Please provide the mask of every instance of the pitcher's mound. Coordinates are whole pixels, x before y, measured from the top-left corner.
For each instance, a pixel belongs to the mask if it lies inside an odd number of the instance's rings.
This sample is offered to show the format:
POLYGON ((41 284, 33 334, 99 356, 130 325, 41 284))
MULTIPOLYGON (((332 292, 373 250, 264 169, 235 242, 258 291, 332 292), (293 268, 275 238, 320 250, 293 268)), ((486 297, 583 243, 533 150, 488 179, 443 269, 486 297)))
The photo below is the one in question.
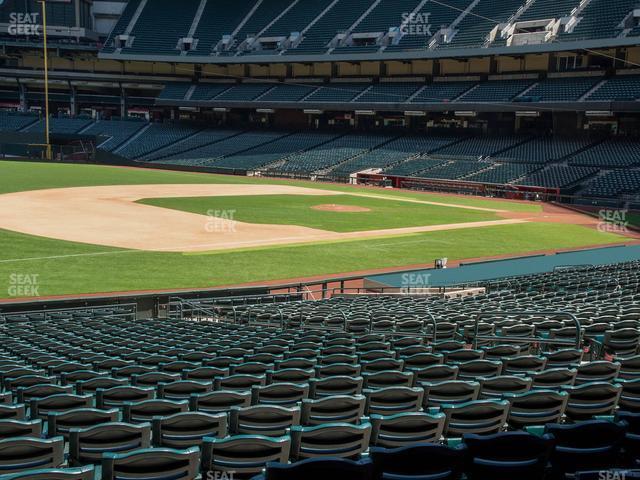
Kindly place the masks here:
POLYGON ((344 205, 332 204, 322 204, 311 207, 312 209, 321 211, 342 212, 367 212, 372 211, 368 208, 364 207, 344 205))

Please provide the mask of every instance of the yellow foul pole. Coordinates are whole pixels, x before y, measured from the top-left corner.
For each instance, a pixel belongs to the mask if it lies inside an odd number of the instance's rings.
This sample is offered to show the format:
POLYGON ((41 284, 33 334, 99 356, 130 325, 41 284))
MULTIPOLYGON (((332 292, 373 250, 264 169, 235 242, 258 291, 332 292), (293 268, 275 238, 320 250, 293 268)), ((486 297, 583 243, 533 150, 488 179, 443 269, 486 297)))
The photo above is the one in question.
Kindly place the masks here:
POLYGON ((46 10, 46 0, 41 0, 42 8, 43 37, 44 57, 44 70, 45 92, 45 128, 46 160, 52 160, 52 150, 50 140, 49 110, 49 92, 48 69, 47 31, 46 10))

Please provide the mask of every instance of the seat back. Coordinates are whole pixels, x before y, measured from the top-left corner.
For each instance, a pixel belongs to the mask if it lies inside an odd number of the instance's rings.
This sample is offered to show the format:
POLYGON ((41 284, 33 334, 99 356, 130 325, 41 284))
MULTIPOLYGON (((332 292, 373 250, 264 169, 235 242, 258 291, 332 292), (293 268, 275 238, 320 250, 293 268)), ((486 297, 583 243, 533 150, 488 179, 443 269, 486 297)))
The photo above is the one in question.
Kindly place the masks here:
POLYGON ((252 405, 265 404, 270 405, 291 406, 301 401, 309 396, 309 384, 281 383, 274 383, 266 386, 254 386, 251 391, 252 395, 252 405))
POLYGON ((266 383, 266 375, 237 374, 224 377, 217 377, 214 382, 214 389, 217 391, 221 390, 242 392, 243 391, 251 391, 253 386, 264 386, 266 383))
POLYGON ((268 462, 288 463, 291 446, 291 440, 289 436, 277 437, 272 438, 258 435, 240 435, 220 439, 207 437, 203 440, 202 451, 202 470, 204 478, 210 472, 234 472, 244 478, 260 473, 268 462))
POLYGON ((310 390, 309 393, 309 398, 316 399, 330 396, 341 395, 357 395, 361 394, 363 386, 363 378, 359 376, 354 377, 346 376, 332 376, 334 377, 322 378, 323 379, 316 378, 309 381, 310 390))
POLYGON ((373 480, 373 465, 370 459, 364 459, 356 461, 345 459, 334 458, 330 459, 320 458, 312 458, 297 462, 293 464, 269 463, 266 468, 265 477, 268 480, 294 480, 298 479, 313 480, 322 480, 330 478, 334 480, 373 480))
POLYGON ((516 478, 522 480, 538 480, 545 477, 548 462, 554 447, 554 437, 548 434, 541 437, 524 432, 502 432, 491 435, 484 435, 466 434, 463 438, 470 457, 466 474, 473 479, 511 480, 516 478))
POLYGON ((621 380, 617 381, 622 385, 622 391, 618 403, 620 410, 632 412, 640 412, 640 377, 630 380, 621 380))
POLYGON ((511 404, 509 413, 508 422, 511 427, 518 428, 522 428, 532 425, 544 425, 548 423, 559 422, 563 418, 569 399, 568 393, 549 390, 534 390, 520 394, 507 394, 503 397, 511 404))
POLYGON ((16 404, 14 405, 0 405, 0 419, 10 419, 21 420, 25 418, 26 412, 26 408, 24 404, 16 404))
POLYGON ((27 387, 19 387, 16 392, 17 401, 21 403, 28 403, 35 398, 41 398, 59 394, 73 394, 73 387, 69 385, 64 386, 53 384, 38 384, 27 387))
POLYGON ((567 417, 573 420, 583 420, 591 418, 598 415, 610 415, 616 408, 622 392, 622 386, 619 384, 613 384, 602 382, 594 382, 576 386, 562 388, 569 394, 569 398, 566 413, 567 417))
POLYGON ((139 423, 150 422, 155 416, 167 416, 182 412, 188 411, 189 405, 187 400, 177 401, 162 399, 152 399, 150 400, 144 400, 140 402, 125 402, 123 410, 123 421, 129 423, 139 423))
POLYGON ((423 383, 424 393, 424 408, 434 407, 438 407, 444 404, 457 404, 466 403, 477 399, 480 392, 480 383, 476 382, 455 380, 435 383, 423 383))
POLYGON ((317 400, 308 399, 302 401, 301 408, 301 421, 302 425, 317 425, 325 423, 357 423, 364 414, 366 403, 366 398, 362 395, 347 396, 345 395, 338 395, 317 400))
POLYGON ((547 424, 544 431, 554 436, 556 444, 555 450, 551 457, 552 471, 553 478, 565 478, 566 473, 572 474, 579 470, 606 470, 616 463, 625 435, 625 425, 603 420, 589 420, 573 424, 547 424))
POLYGON ((105 389, 98 388, 96 391, 96 408, 102 409, 111 408, 120 408, 127 402, 137 402, 145 400, 153 399, 155 395, 155 389, 150 387, 118 386, 105 389))
POLYGON ((150 447, 151 433, 151 424, 145 423, 136 425, 116 422, 105 423, 82 429, 76 428, 71 429, 69 435, 69 463, 75 466, 90 463, 99 463, 104 453, 116 452, 120 453, 150 447))
POLYGON ((463 404, 455 405, 444 405, 440 408, 447 417, 445 425, 445 436, 450 437, 459 437, 467 433, 489 434, 496 433, 502 429, 506 424, 509 412, 509 402, 505 401, 489 400, 478 400, 463 404))
POLYGON ((179 380, 167 383, 159 383, 157 387, 157 397, 170 400, 188 400, 192 394, 200 394, 210 392, 213 388, 213 383, 211 382, 191 380, 179 380))
POLYGON ((433 415, 421 412, 410 412, 386 416, 378 415, 371 415, 370 420, 372 427, 371 445, 380 447, 393 448, 419 443, 433 443, 437 442, 441 439, 445 424, 446 417, 443 413, 438 413, 433 415))
POLYGON ((527 375, 533 379, 532 389, 557 389, 574 385, 577 374, 577 369, 557 368, 552 369, 548 369, 540 372, 533 372, 527 375))
POLYGON ((531 388, 532 382, 532 378, 510 375, 503 375, 490 378, 483 378, 479 379, 481 387, 479 398, 482 399, 499 399, 506 394, 514 394, 525 393, 531 388))
POLYGON ((423 388, 411 387, 389 387, 385 388, 372 390, 363 390, 366 400, 365 414, 369 415, 373 414, 388 415, 405 412, 414 412, 420 410, 423 402, 424 392, 423 388))
POLYGON ((114 480, 130 478, 134 475, 136 479, 145 480, 193 480, 197 477, 199 470, 199 450, 196 446, 183 450, 176 450, 165 448, 142 449, 126 453, 105 453, 102 462, 102 480, 114 480))
POLYGON ((49 413, 66 411, 78 408, 89 408, 93 407, 94 397, 91 395, 57 394, 42 398, 33 398, 30 402, 30 414, 33 419, 35 417, 45 419, 49 413))
POLYGON ((68 441, 69 432, 71 428, 87 428, 99 424, 109 422, 117 422, 120 418, 120 413, 119 409, 102 410, 91 408, 81 408, 60 412, 50 412, 47 417, 47 429, 49 437, 56 436, 62 436, 68 441))
POLYGON ((167 416, 154 418, 152 424, 153 440, 154 446, 181 449, 196 446, 201 446, 204 437, 211 437, 222 438, 226 436, 228 430, 227 421, 227 417, 226 413, 210 414, 199 412, 183 412, 167 416))
POLYGON ((230 413, 229 421, 230 432, 235 435, 241 434, 258 435, 263 435, 272 437, 285 435, 288 429, 295 425, 300 425, 301 412, 300 407, 287 407, 272 405, 257 405, 255 406, 240 408, 233 408, 230 413))
POLYGON ((190 399, 190 410, 195 411, 199 411, 207 413, 216 413, 228 411, 233 407, 247 407, 251 405, 251 393, 248 391, 241 392, 231 391, 215 391, 204 394, 196 395, 192 395, 190 399))
POLYGON ((371 433, 371 424, 366 421, 359 425, 344 423, 329 423, 321 425, 308 427, 302 426, 295 426, 291 428, 291 459, 295 461, 308 458, 325 457, 333 457, 357 459, 368 449, 371 433))
POLYGON ((432 366, 413 370, 414 378, 414 386, 419 386, 424 383, 436 383, 445 381, 456 380, 458 375, 458 366, 444 365, 434 365, 432 366))
POLYGON ((621 367, 621 364, 617 362, 603 361, 594 361, 580 365, 577 369, 577 373, 575 385, 580 385, 591 382, 610 382, 616 378, 621 367))
POLYGON ((15 437, 25 437, 40 438, 42 431, 42 422, 39 420, 0 420, 0 440, 15 437))
POLYGON ((0 473, 3 476, 10 473, 15 473, 33 469, 56 468, 63 464, 64 460, 64 439, 61 437, 56 437, 49 439, 42 439, 27 437, 19 437, 0 440, 0 473))
POLYGON ((373 373, 364 373, 362 376, 364 381, 363 383, 363 387, 368 390, 392 387, 410 387, 414 386, 414 372, 406 372, 394 371, 388 370, 390 371, 381 371, 373 373))
POLYGON ((29 470, 24 472, 7 475, 3 477, 3 480, 95 480, 95 467, 92 465, 74 468, 45 469, 29 470))
POLYGON ((371 447, 369 454, 374 466, 374 472, 375 478, 420 479, 459 480, 466 466, 467 458, 466 446, 461 444, 454 448, 438 444, 419 444, 410 446, 389 449, 378 447, 371 447))

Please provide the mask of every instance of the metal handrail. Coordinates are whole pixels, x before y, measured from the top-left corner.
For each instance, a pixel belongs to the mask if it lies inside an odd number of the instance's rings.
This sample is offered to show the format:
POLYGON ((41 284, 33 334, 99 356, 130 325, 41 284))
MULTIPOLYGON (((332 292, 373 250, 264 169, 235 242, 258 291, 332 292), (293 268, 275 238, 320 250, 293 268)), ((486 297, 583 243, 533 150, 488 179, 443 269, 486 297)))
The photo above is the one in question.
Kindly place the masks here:
MULTIPOLYGON (((209 315, 210 318, 215 319, 217 316, 214 311, 204 307, 200 304, 195 302, 178 297, 173 297, 180 303, 181 319, 183 319, 184 305, 191 307, 191 312, 201 312, 205 314, 209 315)), ((199 320, 202 317, 198 316, 199 320)))
POLYGON ((45 321, 49 319, 51 314, 56 313, 60 313, 80 311, 91 311, 115 308, 127 308, 131 311, 123 313, 104 314, 103 317, 122 317, 126 318, 132 316, 136 319, 137 313, 137 303, 127 303, 125 304, 113 304, 93 306, 74 307, 49 309, 45 308, 25 311, 9 312, 0 313, 0 319, 4 320, 8 317, 26 315, 42 314, 45 321))
POLYGON ((497 336, 479 335, 480 319, 492 316, 498 316, 502 317, 512 315, 517 315, 566 316, 574 322, 576 329, 576 338, 575 342, 571 342, 562 340, 542 339, 538 337, 524 337, 502 336, 498 338, 502 341, 511 341, 519 343, 540 343, 568 346, 575 346, 575 348, 580 349, 582 344, 582 331, 580 322, 576 316, 572 313, 564 311, 497 311, 493 312, 479 312, 476 317, 474 328, 473 348, 476 349, 478 346, 478 340, 495 340, 497 336))

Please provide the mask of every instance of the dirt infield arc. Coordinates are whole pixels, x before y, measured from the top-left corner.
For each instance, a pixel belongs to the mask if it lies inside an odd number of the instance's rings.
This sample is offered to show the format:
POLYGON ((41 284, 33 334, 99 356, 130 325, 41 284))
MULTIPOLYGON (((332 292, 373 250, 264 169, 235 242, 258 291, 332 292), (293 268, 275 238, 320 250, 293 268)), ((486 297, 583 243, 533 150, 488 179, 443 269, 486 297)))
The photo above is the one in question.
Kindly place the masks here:
MULTIPOLYGON (((338 195, 346 193, 318 189, 279 185, 175 184, 171 185, 135 185, 65 188, 27 191, 0 195, 0 228, 33 235, 63 240, 130 249, 154 251, 193 252, 353 239, 398 235, 412 233, 492 226, 528 222, 523 218, 507 218, 502 220, 340 233, 293 225, 251 224, 223 218, 212 219, 207 216, 135 203, 145 198, 206 197, 248 195, 338 195)), ((442 204, 425 201, 416 201, 420 203, 494 212, 502 215, 503 210, 442 204)), ((361 196, 382 197, 378 195, 362 194, 361 196)))

